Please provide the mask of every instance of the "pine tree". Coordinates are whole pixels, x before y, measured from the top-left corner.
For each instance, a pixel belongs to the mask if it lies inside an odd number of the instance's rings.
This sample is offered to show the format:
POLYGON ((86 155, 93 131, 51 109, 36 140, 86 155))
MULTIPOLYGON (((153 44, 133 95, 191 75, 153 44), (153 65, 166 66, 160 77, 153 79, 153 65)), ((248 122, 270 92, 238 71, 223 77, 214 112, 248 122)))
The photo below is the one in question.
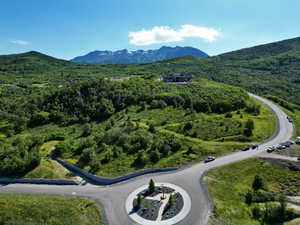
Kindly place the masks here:
POLYGON ((149 194, 152 194, 155 190, 155 184, 152 178, 149 183, 149 187, 148 190, 149 194))
POLYGON ((252 188, 256 191, 260 189, 263 189, 264 187, 264 182, 262 178, 258 175, 256 175, 254 179, 252 184, 252 188))

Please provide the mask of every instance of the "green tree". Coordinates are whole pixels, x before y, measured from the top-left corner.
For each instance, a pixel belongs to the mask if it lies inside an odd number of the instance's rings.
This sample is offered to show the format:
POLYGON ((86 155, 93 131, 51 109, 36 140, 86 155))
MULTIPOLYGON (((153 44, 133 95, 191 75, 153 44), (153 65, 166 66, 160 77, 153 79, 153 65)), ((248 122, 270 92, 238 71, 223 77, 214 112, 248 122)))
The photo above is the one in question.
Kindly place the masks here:
POLYGON ((193 125, 191 122, 189 122, 185 124, 183 128, 184 131, 187 131, 192 129, 193 125))
POLYGON ((148 189, 148 193, 151 194, 155 192, 155 184, 152 178, 149 183, 148 189))
POLYGON ((134 164, 134 166, 142 167, 146 165, 147 163, 147 159, 146 155, 142 152, 138 153, 138 155, 133 164, 134 164))
POLYGON ((229 112, 225 114, 225 118, 232 118, 233 115, 229 112))
POLYGON ((150 124, 149 129, 148 128, 149 132, 154 133, 156 133, 156 130, 154 125, 152 124, 150 124))
POLYGON ((252 217, 257 220, 259 220, 262 216, 262 212, 259 206, 255 206, 252 210, 252 217))
POLYGON ((280 206, 279 207, 279 213, 282 218, 284 218, 284 217, 286 213, 287 203, 287 199, 285 195, 284 194, 280 194, 279 199, 280 206))
POLYGON ((82 137, 86 137, 90 135, 92 131, 92 128, 90 124, 88 123, 86 123, 83 127, 82 137))
POLYGON ((254 179, 252 184, 252 188, 256 191, 260 189, 264 189, 265 188, 263 178, 261 176, 257 175, 254 177, 254 179))
POLYGON ((245 125, 244 134, 245 136, 249 137, 253 135, 254 123, 252 119, 248 119, 245 125))
POLYGON ((252 203, 253 199, 253 195, 252 190, 248 190, 245 196, 245 200, 246 204, 250 205, 252 203))
POLYGON ((138 194, 137 199, 137 205, 136 205, 138 209, 142 207, 143 202, 142 195, 140 194, 138 194))
POLYGON ((153 151, 150 153, 150 161, 154 163, 157 163, 155 162, 159 161, 160 157, 160 153, 157 149, 153 151))

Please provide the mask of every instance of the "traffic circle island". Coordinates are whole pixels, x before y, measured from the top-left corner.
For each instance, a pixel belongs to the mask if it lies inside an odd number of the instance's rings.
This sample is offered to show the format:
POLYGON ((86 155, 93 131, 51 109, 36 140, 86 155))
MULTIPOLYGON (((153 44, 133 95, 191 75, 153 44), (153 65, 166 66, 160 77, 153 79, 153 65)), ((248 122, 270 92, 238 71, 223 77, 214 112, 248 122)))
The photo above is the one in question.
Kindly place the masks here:
POLYGON ((188 194, 185 190, 178 186, 170 183, 155 183, 151 179, 148 185, 144 185, 140 187, 131 193, 127 198, 125 206, 127 214, 132 220, 139 224, 146 225, 172 225, 177 223, 183 219, 187 216, 191 208, 191 200, 188 194))

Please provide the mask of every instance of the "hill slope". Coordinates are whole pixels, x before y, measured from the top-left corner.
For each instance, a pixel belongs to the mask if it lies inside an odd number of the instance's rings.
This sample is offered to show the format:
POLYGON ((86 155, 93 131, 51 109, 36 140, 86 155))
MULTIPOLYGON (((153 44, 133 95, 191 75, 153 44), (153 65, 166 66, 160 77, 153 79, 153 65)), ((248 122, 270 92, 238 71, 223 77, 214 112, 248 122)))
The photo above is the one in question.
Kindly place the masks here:
POLYGON ((34 170, 38 168, 38 174, 44 177, 52 176, 51 167, 45 163, 45 159, 52 151, 42 147, 50 141, 56 140, 57 145, 53 154, 94 172, 104 175, 119 175, 142 168, 159 167, 167 167, 187 164, 192 161, 201 160, 212 153, 219 154, 238 149, 247 142, 269 136, 266 132, 271 127, 272 113, 266 113, 265 109, 251 100, 245 91, 239 88, 201 79, 186 85, 176 85, 155 81, 134 78, 121 82, 115 82, 104 79, 77 83, 71 87, 46 90, 12 100, 12 98, 0 98, 0 131, 2 135, 0 149, 0 176, 18 177, 27 176, 33 176, 34 170), (251 128, 247 124, 250 118, 256 126, 251 128), (186 152, 195 145, 203 148, 186 152))
MULTIPOLYGON (((137 75, 147 77, 156 76, 160 76, 170 72, 188 72, 197 77, 204 77, 212 80, 242 87, 249 91, 258 94, 270 94, 280 97, 297 104, 300 104, 300 38, 296 38, 254 47, 228 53, 213 57, 200 59, 196 57, 188 56, 152 63, 134 64, 84 64, 62 61, 53 61, 51 57, 46 59, 43 55, 35 54, 30 57, 35 60, 33 64, 12 63, 8 64, 0 63, 0 83, 8 84, 12 83, 23 84, 30 84, 35 81, 46 82, 50 85, 68 84, 70 80, 78 80, 95 78, 101 76, 128 76, 137 75), (28 69, 24 70, 25 64, 28 69), (45 65, 40 63, 45 61, 45 65)), ((23 60, 25 54, 12 55, 17 58, 17 62, 23 60)), ((4 60, 7 56, 0 56, 0 62, 4 60)))
POLYGON ((196 56, 196 57, 205 58, 209 56, 198 49, 190 47, 180 47, 178 46, 173 48, 164 46, 160 48, 161 49, 144 51, 145 50, 129 51, 125 49, 112 52, 114 51, 97 51, 91 52, 86 55, 77 57, 71 60, 75 62, 90 63, 104 63, 108 64, 121 63, 140 63, 153 62, 168 59, 189 55, 196 56))
POLYGON ((71 64, 69 61, 57 59, 53 57, 34 51, 24 53, 20 54, 6 55, 0 56, 0 72, 5 73, 3 72, 18 73, 34 73, 36 72, 41 73, 49 71, 49 70, 60 69, 71 64))

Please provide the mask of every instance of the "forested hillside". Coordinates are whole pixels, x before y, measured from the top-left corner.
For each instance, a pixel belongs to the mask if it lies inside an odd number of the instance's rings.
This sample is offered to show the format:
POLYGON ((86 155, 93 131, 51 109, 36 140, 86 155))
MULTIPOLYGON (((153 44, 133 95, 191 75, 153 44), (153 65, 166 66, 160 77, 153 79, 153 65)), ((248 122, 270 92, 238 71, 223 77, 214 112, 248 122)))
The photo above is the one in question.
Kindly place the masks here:
POLYGON ((29 93, 45 87, 53 86, 58 87, 59 85, 68 86, 73 82, 88 79, 96 79, 102 76, 135 76, 154 77, 161 76, 169 72, 188 72, 197 77, 204 77, 216 81, 242 87, 256 94, 271 94, 300 105, 300 38, 296 38, 275 43, 244 49, 205 59, 200 59, 188 56, 154 63, 144 64, 128 64, 106 65, 82 64, 59 60, 34 52, 16 55, 6 56, 0 56, 0 92, 2 89, 2 95, 14 93, 29 93))
POLYGON ((139 78, 132 78, 122 82, 115 82, 104 79, 74 83, 71 87, 64 88, 44 89, 39 92, 20 97, 4 97, 0 99, 0 172, 1 176, 34 176, 49 177, 43 170, 50 155, 63 158, 95 173, 106 175, 118 175, 141 168, 172 166, 180 166, 192 161, 203 159, 209 154, 220 154, 238 149, 247 142, 263 139, 272 134, 274 126, 272 118, 272 111, 268 111, 259 104, 250 99, 242 89, 201 79, 186 85, 167 84, 159 81, 152 81, 139 78), (55 141, 56 147, 54 151, 50 149, 46 150, 42 146, 50 141, 55 141), (38 175, 32 172, 38 170, 38 175), (215 130, 212 136, 211 129, 215 130))

